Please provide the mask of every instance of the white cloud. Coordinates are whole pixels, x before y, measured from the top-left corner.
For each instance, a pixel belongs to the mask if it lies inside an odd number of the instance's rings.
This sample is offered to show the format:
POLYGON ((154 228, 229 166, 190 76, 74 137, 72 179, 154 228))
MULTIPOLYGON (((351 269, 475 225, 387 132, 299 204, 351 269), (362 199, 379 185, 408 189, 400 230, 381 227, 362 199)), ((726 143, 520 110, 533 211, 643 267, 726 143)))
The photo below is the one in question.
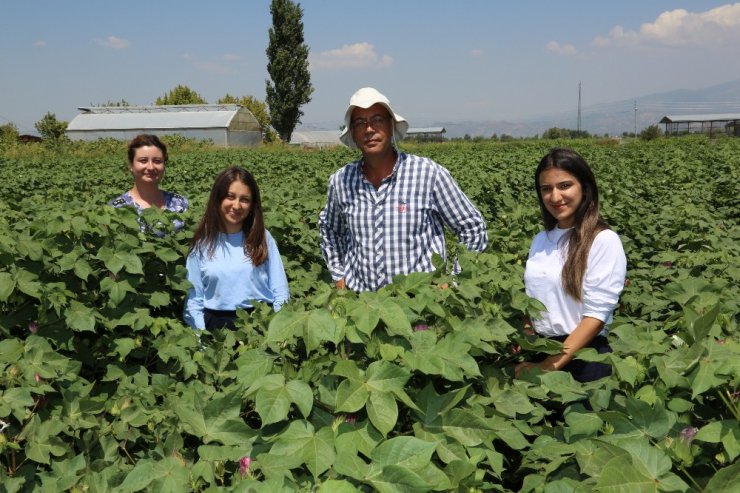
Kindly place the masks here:
POLYGON ((98 40, 98 44, 109 48, 116 49, 124 49, 129 48, 130 44, 129 40, 121 38, 114 36, 109 36, 103 40, 98 40))
POLYGON ((47 44, 45 40, 36 40, 33 44, 33 46, 38 47, 45 47, 47 44))
POLYGON ((477 49, 472 49, 468 54, 469 57, 474 58, 479 58, 483 56, 484 54, 483 50, 477 49))
POLYGON ((379 55, 372 44, 365 42, 348 45, 344 45, 343 47, 322 52, 315 56, 310 56, 310 64, 312 68, 326 69, 361 68, 387 68, 393 63, 393 59, 388 55, 379 55))
POLYGON ((638 31, 630 31, 621 26, 617 25, 605 36, 599 36, 593 40, 593 44, 601 47, 618 45, 623 46, 657 45, 674 46, 701 46, 736 43, 740 40, 740 3, 723 5, 704 12, 693 13, 681 8, 661 13, 652 23, 644 23, 638 31))
POLYGON ((556 41, 550 41, 546 46, 547 50, 560 55, 575 55, 577 52, 576 48, 571 44, 566 43, 562 44, 556 41))
POLYGON ((236 54, 223 54, 221 58, 225 61, 239 61, 243 58, 242 57, 236 54))

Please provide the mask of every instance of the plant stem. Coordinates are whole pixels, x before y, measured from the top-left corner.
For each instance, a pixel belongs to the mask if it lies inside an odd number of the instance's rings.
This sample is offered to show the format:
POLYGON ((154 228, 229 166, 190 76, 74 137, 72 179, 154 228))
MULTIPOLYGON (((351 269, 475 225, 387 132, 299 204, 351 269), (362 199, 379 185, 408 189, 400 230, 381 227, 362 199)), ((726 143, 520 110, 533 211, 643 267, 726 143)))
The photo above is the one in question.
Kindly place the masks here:
POLYGON ((699 493, 704 491, 701 487, 694 479, 691 474, 687 471, 683 465, 679 464, 678 467, 679 469, 693 485, 699 493))
POLYGON ((728 389, 724 391, 724 393, 721 389, 718 393, 723 402, 733 415, 736 420, 740 421, 740 414, 737 408, 732 401, 732 397, 728 389), (727 394, 727 396, 724 395, 727 394))

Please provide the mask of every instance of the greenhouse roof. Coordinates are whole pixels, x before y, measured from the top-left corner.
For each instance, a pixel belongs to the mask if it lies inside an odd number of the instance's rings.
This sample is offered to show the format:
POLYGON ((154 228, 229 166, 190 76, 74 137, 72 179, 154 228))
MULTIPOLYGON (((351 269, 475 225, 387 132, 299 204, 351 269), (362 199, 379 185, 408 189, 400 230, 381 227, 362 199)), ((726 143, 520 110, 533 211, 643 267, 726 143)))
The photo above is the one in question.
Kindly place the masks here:
POLYGON ((214 128, 227 128, 242 106, 237 105, 183 105, 181 106, 140 106, 118 107, 85 107, 77 108, 83 112, 78 115, 69 123, 67 130, 77 131, 94 130, 114 130, 148 128, 157 129, 214 128))
POLYGON ((674 123, 697 122, 725 121, 740 120, 740 113, 720 113, 718 114, 707 114, 685 115, 668 115, 663 117, 660 121, 660 123, 674 123))

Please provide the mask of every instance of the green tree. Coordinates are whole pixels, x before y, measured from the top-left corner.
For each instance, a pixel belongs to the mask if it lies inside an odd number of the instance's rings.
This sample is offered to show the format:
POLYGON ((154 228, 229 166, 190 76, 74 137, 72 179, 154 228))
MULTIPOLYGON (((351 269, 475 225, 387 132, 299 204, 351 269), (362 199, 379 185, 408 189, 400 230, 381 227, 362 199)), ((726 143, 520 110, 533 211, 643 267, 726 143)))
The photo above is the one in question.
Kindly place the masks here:
POLYGON ((254 115, 262 130, 264 141, 271 142, 275 140, 275 131, 271 128, 270 119, 270 114, 266 103, 254 97, 249 95, 238 98, 227 93, 224 97, 218 100, 218 104, 237 104, 246 108, 254 115))
POLYGON ((8 123, 0 126, 0 143, 8 144, 17 143, 19 136, 19 132, 16 126, 12 123, 8 123))
POLYGON ((269 106, 272 126, 284 142, 288 142, 303 113, 299 108, 310 101, 313 89, 308 68, 308 57, 309 49, 304 40, 302 16, 303 12, 300 5, 288 0, 272 0, 270 9, 272 16, 272 26, 269 30, 269 44, 266 51, 268 58, 267 68, 271 81, 266 79, 266 101, 269 106))
POLYGON ((132 106, 124 99, 119 100, 121 101, 110 101, 110 100, 104 103, 99 104, 95 104, 91 103, 91 106, 96 107, 127 107, 132 106))
POLYGON ((640 132, 639 137, 642 140, 654 140, 662 136, 663 133, 659 126, 654 124, 647 127, 640 132))
POLYGON ((198 93, 186 86, 178 85, 163 97, 158 97, 154 105, 177 105, 200 104, 207 104, 207 101, 198 93))
POLYGON ((57 143, 67 139, 65 132, 69 122, 58 120, 55 114, 50 112, 47 112, 42 119, 35 123, 35 128, 48 143, 57 143))

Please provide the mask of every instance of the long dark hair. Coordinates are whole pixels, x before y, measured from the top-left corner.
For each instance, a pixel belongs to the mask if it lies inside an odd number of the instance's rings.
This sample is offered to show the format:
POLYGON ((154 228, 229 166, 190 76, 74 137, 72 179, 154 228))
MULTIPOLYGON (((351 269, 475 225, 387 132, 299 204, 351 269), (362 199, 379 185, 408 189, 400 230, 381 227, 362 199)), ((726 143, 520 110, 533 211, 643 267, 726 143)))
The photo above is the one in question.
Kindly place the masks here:
POLYGON ((244 251, 254 266, 261 265, 267 259, 268 253, 267 243, 259 188, 253 176, 246 169, 239 167, 230 167, 220 173, 216 178, 213 186, 203 215, 196 227, 190 250, 198 250, 201 254, 205 252, 208 257, 212 257, 219 242, 219 234, 226 232, 226 226, 220 212, 220 208, 223 201, 228 194, 229 188, 233 182, 238 181, 249 187, 252 198, 249 213, 242 226, 244 234, 244 251))
POLYGON ((540 175, 543 171, 554 168, 560 169, 574 176, 580 184, 583 196, 580 204, 575 213, 573 230, 567 235, 567 256, 563 267, 561 279, 565 292, 577 300, 582 302, 582 285, 587 266, 589 252, 596 235, 609 227, 600 215, 598 201, 598 191, 594 174, 585 159, 572 149, 555 148, 542 158, 535 172, 535 187, 545 227, 548 231, 554 229, 558 222, 556 218, 548 212, 543 201, 539 181, 540 175))
POLYGON ((128 147, 128 152, 127 152, 129 164, 132 164, 136 154, 136 150, 142 147, 149 146, 157 147, 162 153, 165 164, 167 163, 168 157, 166 145, 155 135, 151 134, 141 134, 133 138, 128 147))

